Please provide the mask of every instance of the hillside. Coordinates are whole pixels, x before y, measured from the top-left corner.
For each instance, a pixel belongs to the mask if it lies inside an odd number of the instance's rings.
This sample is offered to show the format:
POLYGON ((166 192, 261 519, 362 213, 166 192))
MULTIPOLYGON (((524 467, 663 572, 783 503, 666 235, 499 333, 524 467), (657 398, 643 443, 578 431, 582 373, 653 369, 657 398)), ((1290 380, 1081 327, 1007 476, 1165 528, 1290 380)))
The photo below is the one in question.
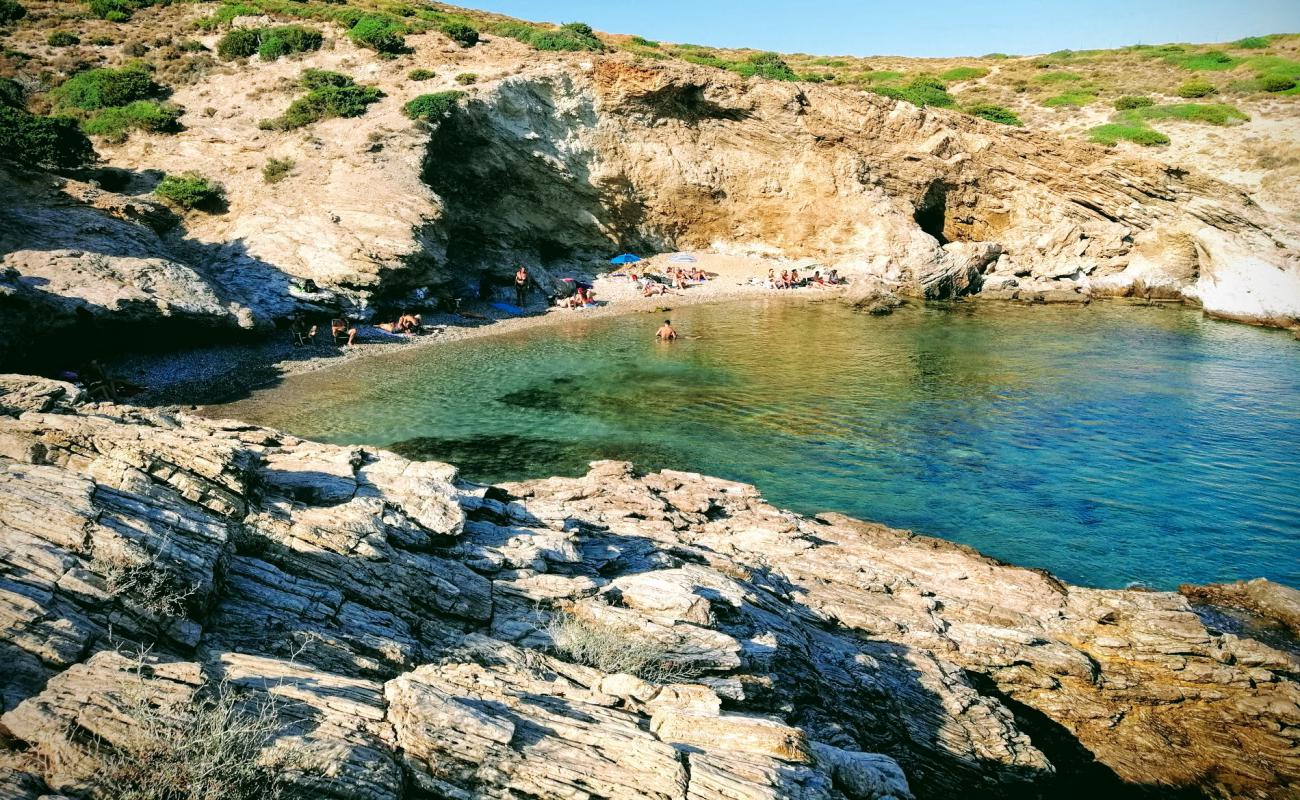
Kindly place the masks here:
POLYGON ((2 360, 47 370, 98 347, 176 346, 267 334, 297 310, 362 318, 397 307, 450 305, 507 278, 517 260, 536 265, 542 281, 552 272, 591 274, 611 252, 695 249, 756 257, 815 259, 858 278, 863 291, 1040 302, 1127 295, 1192 302, 1221 317, 1288 327, 1300 317, 1299 229, 1285 184, 1294 93, 1266 80, 1290 71, 1296 39, 1284 36, 1237 44, 1221 62, 1192 48, 986 59, 968 64, 834 59, 811 77, 812 58, 703 51, 594 32, 580 23, 549 27, 443 6, 290 2, 148 4, 138 0, 11 4, 3 34, 5 199, 0 212, 2 360), (1150 100, 1127 125, 1170 132, 1168 147, 1095 146, 1059 127, 1086 127, 1107 100, 1141 90, 1150 100), (1220 95, 1182 107, 1160 93, 1206 72, 1220 95), (1098 107, 1048 111, 1039 101, 1066 84, 1098 107), (998 123, 966 111, 979 102, 1006 104, 1025 125, 998 123), (1221 127, 1182 120, 1188 114, 1235 123, 1221 127))

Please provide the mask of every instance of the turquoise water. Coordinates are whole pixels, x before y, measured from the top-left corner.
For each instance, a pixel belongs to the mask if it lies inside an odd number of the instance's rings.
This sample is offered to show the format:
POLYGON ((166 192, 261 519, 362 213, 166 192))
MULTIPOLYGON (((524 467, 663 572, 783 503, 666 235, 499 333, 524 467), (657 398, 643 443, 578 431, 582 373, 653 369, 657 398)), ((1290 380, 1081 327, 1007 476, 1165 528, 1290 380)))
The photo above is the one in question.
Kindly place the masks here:
POLYGON ((1196 311, 1098 304, 1085 308, 991 306, 908 307, 888 317, 870 317, 833 305, 774 301, 685 308, 673 313, 675 325, 692 338, 665 345, 651 341, 660 315, 589 320, 576 313, 562 326, 397 353, 297 377, 213 412, 255 421, 320 440, 388 446, 410 456, 456 462, 467 477, 487 481, 579 473, 596 457, 628 459, 647 469, 669 466, 751 482, 776 505, 807 513, 832 510, 965 543, 1017 564, 1045 567, 1071 582, 1108 588, 1136 584, 1157 587, 1262 576, 1300 587, 1300 345, 1288 334, 1202 319, 1196 311))

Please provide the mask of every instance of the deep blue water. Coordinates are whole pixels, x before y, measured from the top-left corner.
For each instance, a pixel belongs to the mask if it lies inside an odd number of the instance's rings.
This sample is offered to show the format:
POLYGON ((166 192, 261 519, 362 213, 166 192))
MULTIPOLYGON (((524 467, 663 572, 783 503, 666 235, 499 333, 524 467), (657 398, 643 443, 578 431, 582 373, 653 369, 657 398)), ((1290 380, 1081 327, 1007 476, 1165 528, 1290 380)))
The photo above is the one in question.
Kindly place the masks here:
POLYGON ((1300 587, 1300 344, 1288 334, 1203 319, 1196 311, 1097 304, 1087 308, 990 306, 911 307, 878 319, 833 305, 762 302, 685 308, 672 315, 680 331, 698 337, 662 346, 651 341, 657 315, 586 321, 578 312, 563 326, 398 353, 292 379, 213 413, 248 419, 326 441, 390 446, 412 456, 452 461, 470 478, 489 481, 581 472, 589 459, 627 458, 648 469, 670 466, 754 483, 776 505, 807 513, 832 510, 959 541, 1011 562, 1047 568, 1070 582, 1107 588, 1138 584, 1160 587, 1262 576, 1300 587))

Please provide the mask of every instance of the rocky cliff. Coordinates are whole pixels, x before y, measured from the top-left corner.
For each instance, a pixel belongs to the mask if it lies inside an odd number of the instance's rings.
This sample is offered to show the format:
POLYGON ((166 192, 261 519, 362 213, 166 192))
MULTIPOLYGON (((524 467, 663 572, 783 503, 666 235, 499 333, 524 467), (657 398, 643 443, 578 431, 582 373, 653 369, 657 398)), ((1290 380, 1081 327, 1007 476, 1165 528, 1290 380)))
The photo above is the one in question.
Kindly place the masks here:
MULTIPOLYGON (((174 85, 170 100, 183 108, 180 133, 132 133, 126 143, 96 143, 111 170, 62 178, 8 168, 0 195, 2 351, 9 362, 93 341, 207 339, 265 327, 298 307, 289 284, 309 277, 362 312, 372 304, 464 295, 517 262, 590 269, 613 251, 699 248, 815 259, 903 292, 935 299, 977 293, 1003 299, 1084 299, 1089 295, 1136 294, 1200 303, 1213 314, 1262 324, 1293 325, 1300 316, 1300 241, 1294 223, 1264 212, 1241 191, 1187 169, 1121 157, 1096 147, 841 87, 766 81, 677 62, 655 62, 623 54, 544 54, 500 36, 465 51, 434 31, 407 37, 410 53, 386 61, 325 29, 325 46, 296 58, 209 65, 201 78, 174 85), (338 70, 386 94, 360 117, 323 120, 299 131, 262 130, 258 122, 278 115, 301 91, 295 80, 308 67, 338 70), (161 174, 195 170, 226 185, 228 203, 221 213, 172 213, 149 197, 161 174), (414 123, 402 115, 402 104, 419 94, 457 87, 451 75, 472 70, 478 79, 448 118, 414 123), (260 172, 272 156, 294 163, 286 179, 267 184, 260 172), (413 65, 437 72, 433 81, 408 80, 413 65)), ((202 5, 154 10, 156 26, 203 15, 202 5)), ((220 32, 197 37, 198 44, 214 49, 220 32)), ((233 25, 268 24, 267 18, 236 18, 233 25)))
POLYGON ((178 412, 84 403, 71 385, 7 375, 0 379, 0 693, 0 790, 7 798, 78 792, 115 773, 103 767, 148 729, 181 748, 192 730, 182 710, 214 692, 259 709, 271 732, 250 757, 270 766, 291 795, 369 800, 433 797, 877 798, 1028 797, 1072 795, 1293 797, 1300 782, 1298 657, 1208 626, 1179 594, 1074 588, 1043 573, 1000 564, 966 548, 833 515, 805 518, 769 506, 751 487, 683 472, 637 474, 627 463, 597 462, 586 476, 489 487, 461 483, 454 469, 365 448, 325 446, 244 424, 200 419, 178 412))

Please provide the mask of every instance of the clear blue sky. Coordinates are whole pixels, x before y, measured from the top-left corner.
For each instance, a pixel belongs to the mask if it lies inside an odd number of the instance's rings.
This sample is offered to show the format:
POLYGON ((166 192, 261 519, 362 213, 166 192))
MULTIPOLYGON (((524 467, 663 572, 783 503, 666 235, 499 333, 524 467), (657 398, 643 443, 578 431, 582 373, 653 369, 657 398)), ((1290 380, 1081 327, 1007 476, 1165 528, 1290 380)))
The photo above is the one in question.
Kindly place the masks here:
POLYGON ((1254 34, 1300 31, 1300 0, 919 0, 814 0, 810 2, 787 0, 460 0, 461 4, 537 21, 583 21, 602 31, 637 34, 654 39, 723 47, 744 47, 828 55, 958 56, 990 53, 1033 54, 1065 49, 1107 48, 1139 43, 1228 41, 1254 34))

